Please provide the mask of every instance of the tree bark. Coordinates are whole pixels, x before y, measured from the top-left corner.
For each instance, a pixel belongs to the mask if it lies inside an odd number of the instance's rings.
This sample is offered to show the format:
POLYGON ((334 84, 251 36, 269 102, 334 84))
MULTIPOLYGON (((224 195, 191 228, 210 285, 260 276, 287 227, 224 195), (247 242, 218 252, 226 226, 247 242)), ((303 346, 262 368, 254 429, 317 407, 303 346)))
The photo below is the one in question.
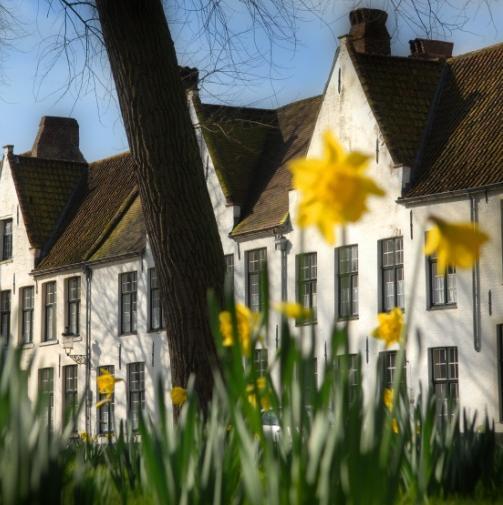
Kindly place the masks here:
POLYGON ((115 83, 131 153, 136 164, 136 174, 147 230, 160 284, 162 305, 165 316, 173 386, 186 387, 191 374, 195 374, 195 389, 204 410, 211 395, 213 384, 212 368, 217 362, 215 344, 210 330, 207 306, 207 291, 212 287, 220 298, 223 290, 224 267, 223 254, 216 221, 207 189, 199 150, 179 72, 175 50, 160 0, 95 0, 103 35, 115 83))

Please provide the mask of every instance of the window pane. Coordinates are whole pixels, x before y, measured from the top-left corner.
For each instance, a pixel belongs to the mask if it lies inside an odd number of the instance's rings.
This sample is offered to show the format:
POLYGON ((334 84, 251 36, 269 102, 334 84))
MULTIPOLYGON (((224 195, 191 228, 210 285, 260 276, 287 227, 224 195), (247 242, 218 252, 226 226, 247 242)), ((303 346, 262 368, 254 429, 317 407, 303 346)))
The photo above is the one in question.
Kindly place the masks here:
POLYGON ((33 315, 34 293, 34 287, 27 287, 22 289, 21 296, 22 311, 21 332, 21 342, 25 344, 32 342, 33 330, 33 315))
POLYGON ((305 253, 296 256, 298 276, 297 278, 298 288, 298 302, 302 304, 304 307, 312 309, 315 311, 317 303, 317 253, 305 253))
POLYGON ((245 259, 246 257, 247 283, 247 302, 251 310, 258 311, 262 309, 262 301, 260 295, 260 274, 266 267, 266 248, 246 252, 245 259))
POLYGON ((54 395, 53 372, 53 368, 44 368, 39 370, 39 395, 41 395, 44 406, 46 410, 46 419, 48 428, 52 430, 53 422, 53 415, 54 395))
POLYGON ((74 432, 77 432, 77 416, 78 400, 77 377, 78 370, 76 365, 63 366, 63 383, 64 393, 63 397, 64 419, 65 424, 70 418, 72 421, 72 428, 74 432))
POLYGON ((395 307, 395 285, 394 270, 386 270, 383 272, 384 294, 384 310, 388 311, 395 307))
POLYGON ((359 312, 358 311, 358 275, 352 275, 351 279, 352 287, 351 285, 352 305, 352 315, 356 316, 359 312))
POLYGON ((133 431, 138 430, 139 425, 140 413, 144 408, 145 395, 144 372, 144 363, 140 362, 138 363, 133 363, 128 365, 128 379, 129 401, 129 417, 133 431))
POLYGON ((440 418, 452 418, 456 410, 459 392, 458 377, 458 352, 456 347, 444 347, 442 348, 435 348, 431 350, 433 387, 436 397, 437 416, 440 418))
POLYGON ((345 317, 350 315, 351 288, 350 284, 351 282, 351 277, 347 276, 343 276, 345 277, 340 277, 339 282, 339 294, 340 312, 340 316, 345 317))
POLYGON ((456 301, 456 273, 454 268, 450 267, 449 266, 447 273, 447 303, 455 303, 456 301))
POLYGON ((121 295, 120 299, 121 309, 121 334, 132 333, 136 331, 137 309, 136 311, 136 293, 137 287, 136 272, 127 272, 120 275, 121 295))
POLYGON ((267 371, 268 365, 268 349, 255 349, 254 358, 254 362, 258 376, 265 376, 267 371))
MULTIPOLYGON (((114 408, 115 396, 116 395, 112 394, 111 401, 106 403, 98 409, 98 429, 100 434, 106 434, 114 432, 114 408)), ((114 374, 114 365, 108 365, 106 366, 99 366, 98 371, 100 375, 106 373, 114 374)), ((106 399, 107 395, 105 394, 100 394, 98 391, 97 395, 99 401, 106 399)))
POLYGON ((0 260, 6 260, 12 258, 12 219, 8 219, 0 222, 0 230, 2 234, 2 247, 0 260))
POLYGON ((405 304, 404 301, 405 297, 404 288, 404 272, 403 267, 398 267, 395 269, 396 275, 396 289, 397 293, 396 300, 396 307, 404 308, 405 304))

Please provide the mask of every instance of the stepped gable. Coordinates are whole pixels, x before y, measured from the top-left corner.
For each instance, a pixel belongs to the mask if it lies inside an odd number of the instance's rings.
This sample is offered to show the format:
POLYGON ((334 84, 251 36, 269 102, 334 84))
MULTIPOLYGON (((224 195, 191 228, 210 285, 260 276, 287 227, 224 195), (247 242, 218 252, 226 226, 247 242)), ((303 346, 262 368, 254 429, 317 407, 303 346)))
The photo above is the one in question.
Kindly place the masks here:
POLYGON ((276 110, 278 127, 270 132, 263 152, 260 161, 256 179, 249 193, 246 206, 243 213, 243 217, 231 233, 233 237, 272 229, 286 222, 288 215, 288 193, 291 188, 291 174, 288 168, 288 162, 295 158, 305 156, 309 145, 322 99, 321 95, 289 104, 276 110))
POLYGON ((430 106, 433 101, 444 63, 440 61, 362 53, 357 53, 349 45, 348 49, 363 88, 371 108, 377 120, 387 146, 395 163, 413 166, 429 116, 430 106))
POLYGON ((68 207, 85 184, 87 173, 87 163, 45 159, 9 154, 9 162, 27 233, 31 246, 36 249, 42 249, 54 236, 68 207))
POLYGON ((114 230, 124 216, 135 217, 127 222, 135 224, 134 229, 138 230, 138 213, 130 210, 137 195, 137 191, 132 158, 128 152, 91 163, 85 189, 81 197, 75 204, 63 230, 49 252, 36 268, 37 272, 55 269, 88 261, 92 259, 105 259, 110 253, 115 256, 128 253, 137 248, 143 249, 144 240, 131 239, 130 243, 123 239, 119 240, 119 233, 114 230))
POLYGON ((433 118, 424 145, 419 164, 414 173, 413 183, 404 196, 415 197, 481 187, 503 183, 503 79, 503 43, 446 60, 447 68, 440 85, 438 100, 433 112, 433 118))

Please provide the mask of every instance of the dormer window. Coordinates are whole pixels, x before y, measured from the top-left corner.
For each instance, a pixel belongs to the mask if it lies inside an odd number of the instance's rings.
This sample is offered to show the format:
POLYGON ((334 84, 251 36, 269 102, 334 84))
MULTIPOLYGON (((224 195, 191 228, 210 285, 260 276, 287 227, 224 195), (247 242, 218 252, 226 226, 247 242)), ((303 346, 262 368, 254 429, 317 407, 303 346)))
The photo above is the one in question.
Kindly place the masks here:
POLYGON ((1 242, 0 253, 0 261, 8 260, 12 258, 12 219, 6 219, 0 221, 0 238, 1 242))

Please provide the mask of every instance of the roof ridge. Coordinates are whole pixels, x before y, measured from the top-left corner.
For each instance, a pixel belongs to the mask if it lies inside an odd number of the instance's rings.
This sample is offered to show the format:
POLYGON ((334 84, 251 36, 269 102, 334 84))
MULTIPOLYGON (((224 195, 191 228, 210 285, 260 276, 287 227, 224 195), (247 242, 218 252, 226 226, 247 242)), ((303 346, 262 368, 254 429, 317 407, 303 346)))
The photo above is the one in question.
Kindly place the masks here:
POLYGON ((87 161, 82 162, 82 161, 69 160, 48 158, 28 156, 17 154, 12 154, 13 158, 17 158, 21 161, 27 161, 34 164, 39 163, 52 163, 62 165, 68 165, 68 164, 80 167, 89 165, 87 161))
POLYGON ((306 102, 321 98, 323 97, 323 93, 319 93, 321 94, 313 95, 313 96, 300 99, 290 102, 272 110, 279 111, 293 105, 299 104, 302 102, 306 102))
POLYGON ((117 154, 108 156, 103 158, 100 158, 91 162, 89 162, 89 166, 94 165, 98 163, 122 157, 124 157, 131 154, 130 150, 127 150, 117 154))
POLYGON ((392 60, 398 60, 422 64, 427 65, 437 65, 445 63, 441 60, 435 59, 420 58, 416 58, 409 56, 395 55, 391 54, 387 55, 383 54, 367 53, 362 53, 355 51, 353 47, 348 46, 348 52, 350 52, 352 56, 361 57, 365 57, 373 59, 392 60))
POLYGON ((259 112, 273 112, 277 109, 268 108, 252 107, 244 106, 240 106, 221 104, 210 103, 200 102, 203 107, 205 106, 218 107, 236 110, 261 111, 259 112))
POLYGON ((488 46, 484 47, 460 54, 447 59, 447 62, 458 60, 475 56, 481 53, 492 51, 498 48, 502 48, 503 50, 503 42, 499 42, 488 46))

